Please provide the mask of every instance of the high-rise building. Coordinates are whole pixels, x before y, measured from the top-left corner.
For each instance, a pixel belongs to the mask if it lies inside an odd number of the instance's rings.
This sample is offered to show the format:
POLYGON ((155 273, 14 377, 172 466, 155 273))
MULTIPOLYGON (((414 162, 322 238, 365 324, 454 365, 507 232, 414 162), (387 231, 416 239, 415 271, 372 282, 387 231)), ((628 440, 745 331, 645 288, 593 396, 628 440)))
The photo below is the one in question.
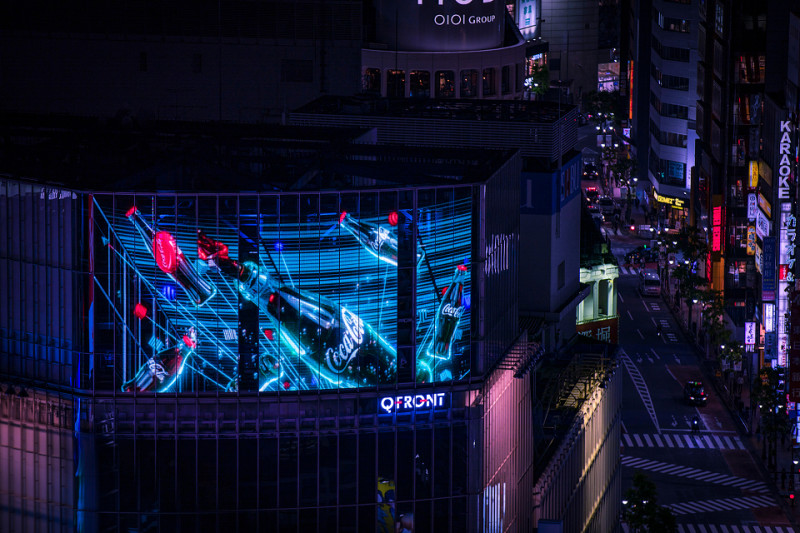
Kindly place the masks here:
POLYGON ((632 2, 634 24, 632 52, 634 81, 630 107, 634 117, 632 134, 639 163, 639 176, 648 189, 647 199, 649 207, 656 212, 663 226, 680 228, 685 221, 689 208, 691 173, 694 166, 695 123, 697 44, 699 27, 697 1, 685 0, 678 2, 666 0, 656 0, 652 2, 638 1, 632 2))

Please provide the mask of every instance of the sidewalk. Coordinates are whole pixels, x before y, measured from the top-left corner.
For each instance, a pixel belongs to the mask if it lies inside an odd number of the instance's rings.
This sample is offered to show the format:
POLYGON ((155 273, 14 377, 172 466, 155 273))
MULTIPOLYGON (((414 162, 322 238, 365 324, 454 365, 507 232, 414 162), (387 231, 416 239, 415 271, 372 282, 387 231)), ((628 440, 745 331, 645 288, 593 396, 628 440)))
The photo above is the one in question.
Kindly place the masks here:
MULTIPOLYGON (((773 494, 785 515, 779 516, 767 509, 752 510, 759 520, 765 523, 788 518, 795 530, 800 531, 800 504, 796 503, 800 496, 800 477, 797 473, 800 466, 793 466, 792 439, 787 436, 783 441, 778 437, 775 467, 771 468, 767 463, 766 440, 760 431, 758 405, 751 405, 750 385, 751 376, 746 373, 742 385, 736 383, 731 373, 721 371, 714 355, 714 350, 709 350, 703 338, 699 340, 695 332, 688 326, 689 310, 684 301, 674 302, 676 283, 670 276, 670 286, 662 290, 662 297, 668 306, 686 337, 692 344, 700 361, 702 361, 701 368, 707 383, 711 385, 739 427, 741 439, 753 458, 764 479, 772 480, 773 494), (791 488, 795 496, 795 504, 791 505, 788 496, 791 488)), ((696 308, 692 319, 697 323, 698 315, 696 308)), ((796 458, 800 460, 800 448, 795 453, 796 458)))

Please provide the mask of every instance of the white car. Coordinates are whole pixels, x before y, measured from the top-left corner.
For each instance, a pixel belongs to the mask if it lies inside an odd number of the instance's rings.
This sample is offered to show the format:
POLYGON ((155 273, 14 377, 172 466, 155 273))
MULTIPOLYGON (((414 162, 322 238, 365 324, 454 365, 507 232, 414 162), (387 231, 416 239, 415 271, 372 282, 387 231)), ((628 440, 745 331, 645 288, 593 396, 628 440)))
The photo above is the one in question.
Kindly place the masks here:
POLYGON ((616 206, 613 200, 610 197, 605 196, 598 198, 596 203, 602 214, 607 217, 613 215, 616 206))

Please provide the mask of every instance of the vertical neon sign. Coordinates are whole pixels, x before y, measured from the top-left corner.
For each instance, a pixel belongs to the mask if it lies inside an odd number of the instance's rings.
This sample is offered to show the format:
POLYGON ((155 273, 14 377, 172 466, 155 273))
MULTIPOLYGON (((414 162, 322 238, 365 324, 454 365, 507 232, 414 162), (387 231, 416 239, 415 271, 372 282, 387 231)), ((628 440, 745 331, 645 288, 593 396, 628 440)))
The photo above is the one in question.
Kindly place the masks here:
POLYGON ((793 176, 791 148, 792 142, 791 136, 792 126, 789 120, 780 121, 780 130, 777 196, 779 200, 780 221, 778 255, 778 285, 777 304, 778 332, 777 362, 778 366, 786 366, 789 349, 790 314, 789 298, 794 282, 796 220, 792 208, 792 198, 790 182, 793 176))

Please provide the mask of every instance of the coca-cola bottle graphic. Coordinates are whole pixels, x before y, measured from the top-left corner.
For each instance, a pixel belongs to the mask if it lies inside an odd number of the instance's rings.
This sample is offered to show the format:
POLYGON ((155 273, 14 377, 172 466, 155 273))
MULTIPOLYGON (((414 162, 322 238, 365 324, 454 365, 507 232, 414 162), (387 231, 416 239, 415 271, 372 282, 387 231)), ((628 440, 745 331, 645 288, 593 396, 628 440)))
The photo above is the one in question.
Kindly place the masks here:
POLYGON ((159 268, 179 285, 180 285, 196 305, 202 305, 216 294, 216 288, 210 283, 200 276, 178 246, 175 237, 166 231, 154 231, 143 217, 137 207, 133 206, 127 211, 126 216, 133 224, 143 239, 148 251, 151 252, 159 268))
POLYGON ((452 352, 454 337, 464 311, 463 298, 464 281, 468 268, 464 265, 458 265, 455 270, 450 284, 444 291, 433 322, 433 334, 430 343, 418 358, 417 367, 417 380, 426 382, 453 379, 453 370, 452 352))
MULTIPOLYGON (((339 222, 342 228, 346 230, 356 238, 365 250, 377 258, 390 264, 396 267, 398 263, 398 242, 395 233, 383 226, 369 222, 355 220, 345 211, 340 214, 339 222)), ((417 254, 417 264, 419 264, 424 256, 424 252, 420 251, 417 254)))
POLYGON ((184 335, 181 342, 174 346, 161 351, 148 359, 138 370, 134 377, 124 383, 121 388, 125 392, 169 392, 175 384, 182 373, 190 355, 194 353, 197 343, 194 328, 190 328, 186 335, 184 335))
POLYGON ((330 386, 349 387, 374 385, 393 381, 396 371, 396 351, 368 324, 351 311, 317 294, 283 285, 264 268, 252 262, 239 263, 229 257, 227 245, 198 232, 198 253, 201 258, 214 264, 222 274, 238 281, 237 289, 244 298, 256 304, 277 326, 276 331, 270 330, 264 333, 269 338, 275 337, 330 386))

